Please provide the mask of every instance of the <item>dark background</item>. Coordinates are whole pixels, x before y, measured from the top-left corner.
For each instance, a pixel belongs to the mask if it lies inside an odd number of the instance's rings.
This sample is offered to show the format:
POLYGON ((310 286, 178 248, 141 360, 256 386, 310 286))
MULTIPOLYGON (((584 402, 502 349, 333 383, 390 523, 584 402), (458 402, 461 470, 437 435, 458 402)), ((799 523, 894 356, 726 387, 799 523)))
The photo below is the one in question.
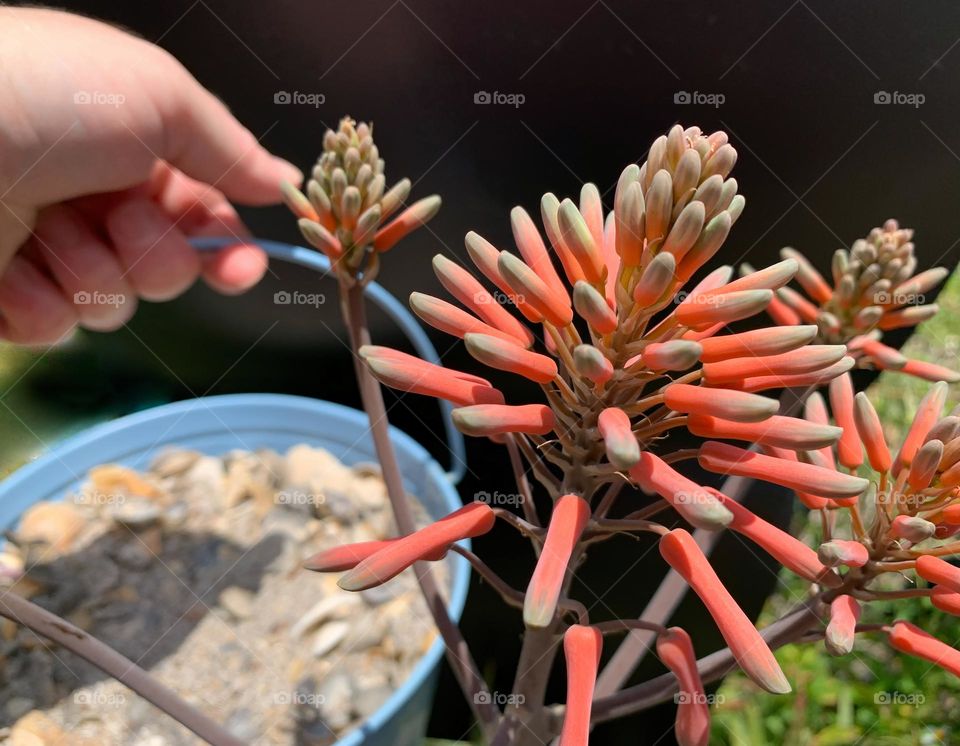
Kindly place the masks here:
MULTIPOLYGON (((826 270, 830 255, 890 216, 915 229, 921 266, 955 265, 960 234, 960 137, 955 89, 960 76, 960 6, 953 2, 739 2, 449 3, 418 0, 331 3, 190 0, 159 3, 75 2, 68 8, 125 25, 170 51, 273 151, 306 168, 317 158, 323 132, 345 114, 375 122, 376 141, 387 162, 388 184, 406 175, 414 181, 414 198, 440 192, 445 204, 437 218, 388 256, 379 281, 402 298, 412 290, 439 291, 428 260, 437 251, 464 260, 462 235, 473 228, 503 248, 510 245, 508 210, 519 203, 537 215, 540 194, 575 195, 584 181, 595 181, 606 198, 625 164, 643 159, 647 145, 675 122, 726 131, 741 156, 734 172, 748 205, 718 261, 769 264, 783 245, 797 246, 826 270), (473 103, 478 91, 523 94, 520 107, 473 103), (921 106, 874 103, 877 91, 924 94, 921 106), (324 95, 320 106, 274 103, 278 91, 324 95), (674 103, 679 91, 723 95, 722 106, 674 103)), ((69 348, 45 356, 18 385, 18 395, 39 401, 38 421, 57 411, 76 423, 96 412, 114 414, 185 396, 243 391, 282 391, 356 404, 349 359, 337 318, 332 285, 293 268, 274 267, 264 284, 242 298, 223 299, 199 287, 175 303, 143 307, 129 327, 110 335, 89 335, 69 348), (296 289, 327 293, 328 303, 318 309, 275 306, 273 292, 296 289)), ((639 613, 664 569, 655 552, 636 562, 648 545, 616 539, 593 554, 577 592, 599 618, 639 613)), ((509 692, 522 624, 487 588, 474 584, 464 622, 465 631, 495 689, 509 692)), ((735 594, 754 615, 776 582, 752 552, 736 541, 725 541, 714 557, 735 594)), ((513 492, 505 455, 491 443, 470 441, 470 473, 460 489, 466 499, 481 490, 513 492)), ((391 418, 445 461, 438 418, 431 400, 388 396, 391 418)), ((504 530, 475 542, 481 554, 513 584, 522 587, 533 559, 524 544, 504 530)), ((444 671, 430 734, 459 739, 470 729, 469 714, 450 676, 444 671)), ((668 729, 673 713, 665 709, 597 732, 598 743, 654 743, 668 729)), ((243 212, 255 235, 297 242, 300 238, 288 213, 281 207, 243 212)), ((699 654, 719 645, 719 637, 695 600, 682 606, 679 621, 696 628, 699 654)), ((789 501, 762 494, 766 513, 782 522, 789 520, 789 501)), ((448 364, 475 370, 460 348, 436 339, 448 364)), ((24 431, 20 446, 41 447, 30 422, 6 423, 24 431)), ((507 378, 497 378, 512 401, 523 401, 526 390, 507 378)), ((388 327, 380 323, 380 342, 397 343, 388 327)), ((662 671, 656 660, 645 665, 644 677, 662 671)), ((550 696, 562 700, 562 677, 550 696)))

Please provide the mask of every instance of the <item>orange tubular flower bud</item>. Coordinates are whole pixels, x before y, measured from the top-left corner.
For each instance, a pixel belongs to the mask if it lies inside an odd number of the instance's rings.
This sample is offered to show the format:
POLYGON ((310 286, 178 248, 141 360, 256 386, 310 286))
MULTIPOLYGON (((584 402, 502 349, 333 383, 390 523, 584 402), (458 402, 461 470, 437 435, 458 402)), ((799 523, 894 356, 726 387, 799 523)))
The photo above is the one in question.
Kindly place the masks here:
POLYGON ((435 273, 442 285, 455 298, 489 325, 508 334, 525 347, 530 347, 533 341, 533 336, 529 330, 498 302, 472 274, 459 265, 439 254, 434 257, 432 262, 435 273))
POLYGON ((960 525, 960 504, 956 504, 947 507, 942 511, 941 515, 944 522, 950 525, 960 525))
POLYGON ((821 544, 818 550, 818 558, 826 565, 833 568, 842 565, 850 567, 861 567, 869 561, 869 553, 865 546, 856 541, 846 540, 833 540, 821 544))
POLYGON ((935 316, 940 308, 935 304, 913 306, 897 311, 884 314, 877 325, 880 330, 885 331, 914 326, 935 316))
POLYGON ((529 305, 556 327, 563 328, 573 320, 573 314, 569 296, 565 290, 561 293, 554 292, 538 275, 533 269, 518 258, 508 252, 502 251, 498 259, 498 269, 519 298, 529 305))
POLYGON ((510 298, 519 311, 531 322, 538 323, 542 320, 542 316, 520 298, 516 296, 513 289, 501 274, 498 266, 499 250, 479 235, 471 231, 465 235, 465 246, 473 262, 484 276, 510 298))
POLYGON ((566 242, 559 224, 559 211, 560 203, 556 196, 551 193, 545 193, 541 200, 541 215, 545 231, 554 250, 561 262, 566 277, 571 285, 585 278, 585 274, 578 261, 566 242))
POLYGON ((474 502, 411 534, 395 541, 363 560, 339 580, 338 585, 345 590, 358 591, 379 585, 391 579, 417 561, 436 556, 439 551, 444 550, 457 541, 485 534, 494 526, 495 512, 486 503, 474 502))
POLYGON ((719 417, 728 420, 740 422, 759 422, 767 419, 778 411, 779 406, 777 401, 769 398, 734 390, 704 388, 704 387, 678 383, 668 385, 664 390, 664 401, 667 407, 680 413, 719 417))
POLYGON ((896 621, 888 638, 892 647, 899 651, 928 661, 940 667, 956 676, 960 677, 960 651, 935 638, 909 622, 901 621, 896 621))
POLYGON ((657 494, 671 504, 680 515, 692 525, 709 530, 715 530, 730 524, 733 519, 733 513, 711 492, 678 473, 658 457, 648 451, 641 451, 639 462, 629 470, 629 477, 640 486, 645 492, 657 494))
MULTIPOLYGON (((386 540, 362 542, 335 547, 318 553, 305 560, 303 564, 305 569, 318 572, 337 572, 353 569, 357 564, 381 550, 401 540, 401 537, 386 540)), ((444 546, 431 555, 423 556, 427 560, 440 560, 446 553, 448 547, 444 546)))
POLYGON ((645 309, 657 305, 673 285, 676 280, 675 272, 676 268, 675 258, 670 254, 660 253, 653 258, 643 271, 633 293, 634 300, 638 307, 645 309))
POLYGON ((598 385, 602 385, 612 378, 614 371, 612 364, 606 356, 597 348, 587 344, 581 344, 574 348, 573 355, 574 364, 577 373, 598 385))
POLYGON ((803 374, 785 375, 773 375, 750 377, 745 379, 738 385, 741 389, 750 392, 755 392, 778 388, 788 388, 802 386, 820 386, 853 368, 855 362, 852 357, 847 356, 830 366, 821 370, 803 374))
POLYGON ((846 373, 832 380, 829 385, 829 393, 831 405, 835 421, 842 429, 842 433, 838 447, 838 459, 841 464, 849 469, 859 468, 863 461, 863 447, 860 440, 853 415, 854 397, 854 392, 850 375, 846 373))
POLYGON ((302 217, 297 223, 302 235, 313 247, 321 251, 332 261, 338 260, 343 254, 343 246, 333 233, 318 223, 302 217))
POLYGON ((567 291, 555 269, 539 231, 528 213, 521 206, 516 206, 510 212, 511 226, 515 242, 524 261, 550 289, 553 295, 565 296, 567 291))
POLYGON ((879 418, 872 404, 864 392, 858 392, 854 399, 853 413, 855 426, 866 450, 868 459, 872 468, 879 473, 883 473, 890 469, 892 461, 879 418))
POLYGON ((800 491, 806 492, 823 497, 838 498, 856 497, 865 491, 870 484, 866 479, 844 474, 814 465, 798 462, 792 462, 756 453, 715 441, 708 441, 700 447, 699 464, 709 471, 759 479, 800 491))
POLYGON ((840 428, 814 423, 801 419, 776 415, 758 423, 742 423, 701 415, 690 415, 688 422, 688 430, 699 437, 731 439, 804 451, 828 447, 837 441, 841 434, 840 428))
POLYGON ((517 345, 520 341, 512 335, 491 326, 459 308, 445 301, 426 294, 414 291, 409 298, 409 303, 412 309, 421 320, 434 328, 453 336, 461 338, 468 333, 481 333, 496 337, 517 345))
POLYGON ((554 618, 562 584, 566 574, 570 557, 590 517, 590 505, 578 495, 567 494, 563 496, 555 503, 542 550, 526 593, 523 611, 524 622, 528 627, 541 628, 549 626, 554 618))
POLYGON ((558 746, 587 746, 589 738, 591 710, 599 662, 602 651, 602 635, 596 628, 579 625, 571 625, 564 634, 563 646, 567 671, 567 695, 563 726, 558 746))
POLYGON ((897 515, 891 523, 890 531, 893 536, 910 542, 915 544, 930 538, 935 535, 936 529, 936 524, 919 517, 906 515, 897 515))
POLYGON ((527 350, 514 343, 508 342, 489 335, 468 333, 463 338, 469 353, 480 362, 491 367, 520 375, 541 384, 550 383, 556 376, 558 371, 554 360, 544 355, 527 350))
POLYGON ((703 365, 704 380, 711 385, 728 383, 752 377, 767 376, 784 376, 820 372, 842 359, 846 353, 846 347, 842 345, 810 345, 774 356, 733 358, 703 365))
POLYGON ((733 519, 727 527, 750 539, 785 567, 804 579, 830 587, 835 587, 841 581, 834 571, 820 562, 815 551, 801 541, 764 520, 742 505, 716 490, 707 488, 732 513, 733 519))
POLYGON ((930 599, 934 607, 940 610, 955 616, 960 616, 960 594, 942 586, 937 586, 932 589, 930 599))
MULTIPOLYGON (((795 493, 803 505, 810 510, 818 510, 829 506, 832 502, 825 498, 807 493, 802 491, 795 491, 795 493)), ((763 450, 770 456, 780 459, 794 462, 799 461, 798 455, 795 451, 788 449, 784 449, 771 446, 763 446, 763 450)))
POLYGON ((960 373, 936 364, 917 360, 908 360, 900 371, 916 377, 933 382, 942 381, 949 383, 955 383, 960 382, 960 373))
POLYGON ((655 371, 678 371, 690 369, 698 361, 702 348, 699 342, 677 339, 661 343, 652 343, 646 346, 642 354, 642 358, 647 367, 655 371))
POLYGON ((621 191, 619 183, 617 196, 621 198, 615 203, 616 247, 624 265, 632 267, 639 265, 641 260, 645 237, 645 203, 641 186, 637 181, 632 181, 621 191))
POLYGON ((598 429, 604 443, 608 460, 619 469, 629 469, 640 459, 640 450, 639 445, 633 433, 629 417, 623 410, 613 407, 603 409, 598 418, 598 429))
POLYGON ((688 203, 681 211, 665 239, 661 250, 674 255, 678 259, 678 265, 700 236, 704 226, 705 210, 702 203, 694 201, 688 203))
POLYGON ((793 279, 797 271, 797 262, 787 259, 760 270, 754 270, 719 288, 717 292, 724 293, 736 291, 759 289, 777 290, 793 279))
POLYGON ((798 315, 801 319, 807 323, 815 323, 819 315, 819 309, 800 294, 788 287, 782 287, 777 290, 777 298, 798 315))
POLYGON ((583 216, 575 204, 570 199, 565 199, 560 204, 557 216, 563 242, 576 259, 583 272, 585 279, 592 283, 597 284, 603 280, 604 266, 600 245, 596 242, 583 216))
POLYGON ((817 327, 813 325, 804 325, 786 328, 772 327, 705 339, 701 340, 702 350, 700 358, 703 363, 714 363, 734 358, 753 356, 774 356, 789 352, 806 345, 814 339, 817 333, 817 327))
POLYGON ((604 297, 591 285, 584 281, 580 281, 575 284, 573 292, 573 304, 578 314, 595 330, 601 334, 607 334, 613 332, 618 327, 618 318, 604 297))
POLYGON ((858 601, 849 595, 840 595, 830 603, 830 619, 825 632, 825 646, 830 655, 839 656, 850 653, 854 647, 856 627, 861 615, 861 606, 858 601))
POLYGON ((807 259, 804 255, 789 247, 781 250, 781 256, 785 259, 793 259, 798 264, 798 271, 796 277, 798 282, 808 294, 818 303, 823 304, 829 301, 833 295, 833 290, 823 277, 807 259))
POLYGON ((928 488, 936 474, 944 448, 942 441, 933 439, 923 444, 915 456, 908 473, 907 482, 914 490, 919 491, 928 488))
POLYGON ((917 558, 916 571, 919 576, 931 583, 943 586, 956 593, 960 593, 960 568, 938 557, 930 555, 922 555, 917 558))
POLYGON ((485 404, 463 407, 453 410, 452 415, 453 422, 460 431, 468 435, 480 437, 514 432, 528 434, 544 435, 555 429, 555 418, 552 410, 547 406, 540 404, 519 405, 519 406, 485 404))
POLYGON ((707 262, 715 255, 726 239, 732 226, 734 219, 730 212, 725 210, 708 221, 696 242, 684 256, 677 269, 677 276, 682 282, 686 282, 707 262))
POLYGON ((740 608, 722 583, 692 536, 684 529, 674 529, 662 537, 659 544, 661 554, 668 564, 679 573, 700 598, 713 618, 739 665, 754 682, 771 693, 780 694, 790 692, 791 688, 773 654, 757 630, 740 608))
POLYGON ((886 370, 901 370, 907 363, 907 358, 897 350, 881 343, 876 340, 867 338, 862 341, 860 347, 863 351, 874 363, 878 368, 886 370))
POLYGON ((709 741, 710 723, 710 713, 701 678, 698 669, 693 645, 689 635, 680 627, 671 627, 657 637, 656 642, 657 655, 663 663, 677 678, 679 685, 679 697, 675 725, 675 736, 679 746, 707 746, 709 741))
POLYGON ((441 199, 437 194, 419 200, 399 215, 391 222, 378 230, 374 237, 373 245, 376 251, 385 252, 394 246, 397 242, 416 229, 426 224, 439 210, 441 203, 441 199))
POLYGON ((927 434, 940 418, 948 390, 948 385, 942 381, 933 385, 919 404, 911 426, 904 438, 901 448, 894 462, 893 473, 898 474, 902 468, 910 465, 919 448, 926 438, 927 434))
POLYGON ((767 313, 778 326, 785 327, 801 324, 802 320, 798 314, 774 295, 774 297, 766 308, 767 313))
POLYGON ((675 312, 677 320, 683 325, 696 328, 720 322, 729 323, 750 317, 763 310, 769 303, 772 297, 772 292, 768 290, 750 290, 730 293, 722 295, 709 295, 697 298, 695 302, 681 304, 675 312))

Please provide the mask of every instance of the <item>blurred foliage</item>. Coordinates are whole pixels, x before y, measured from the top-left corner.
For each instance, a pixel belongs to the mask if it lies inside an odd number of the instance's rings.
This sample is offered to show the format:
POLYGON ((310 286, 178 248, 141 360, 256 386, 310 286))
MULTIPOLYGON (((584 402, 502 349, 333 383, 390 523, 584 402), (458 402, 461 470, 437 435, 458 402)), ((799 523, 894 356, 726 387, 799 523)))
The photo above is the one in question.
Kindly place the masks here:
MULTIPOLYGON (((714 715, 711 743, 739 746, 766 744, 833 746, 849 744, 885 746, 896 744, 960 744, 960 680, 923 661, 893 652, 886 644, 882 634, 860 634, 852 654, 838 658, 830 657, 821 642, 788 645, 775 653, 795 691, 782 697, 767 695, 741 673, 729 676, 718 691, 714 715)), ((960 272, 952 277, 937 299, 942 311, 914 333, 902 350, 908 356, 957 368, 960 349, 960 272)), ((915 378, 894 373, 883 373, 868 391, 891 442, 898 442, 909 426, 917 406, 930 384, 915 378)), ((864 607, 863 623, 883 623, 898 618, 907 620, 956 646, 960 634, 958 620, 937 610, 925 599, 870 603, 864 607)), ((761 627, 772 622, 802 599, 807 583, 787 572, 782 572, 780 592, 769 600, 760 620, 761 627)), ((798 528, 805 541, 816 542, 820 522, 810 521, 798 528)), ((949 403, 960 403, 960 384, 952 386, 949 403)))

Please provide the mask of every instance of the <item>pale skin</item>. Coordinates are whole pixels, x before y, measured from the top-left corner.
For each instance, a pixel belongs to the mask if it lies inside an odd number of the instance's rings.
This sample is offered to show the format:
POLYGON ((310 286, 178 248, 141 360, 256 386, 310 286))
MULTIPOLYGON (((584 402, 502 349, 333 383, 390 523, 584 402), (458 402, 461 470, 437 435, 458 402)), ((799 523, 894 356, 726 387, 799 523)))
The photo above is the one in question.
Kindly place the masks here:
POLYGON ((68 336, 76 326, 99 331, 115 330, 132 318, 139 299, 159 301, 175 298, 201 277, 215 290, 233 295, 254 286, 266 270, 266 257, 259 248, 243 243, 248 234, 230 202, 260 206, 280 201, 279 182, 299 183, 303 176, 293 165, 268 153, 240 123, 169 54, 152 44, 104 23, 56 10, 0 8, 0 223, 0 338, 19 344, 51 344, 68 336), (201 257, 188 243, 190 236, 234 236, 238 242, 214 255, 201 257))

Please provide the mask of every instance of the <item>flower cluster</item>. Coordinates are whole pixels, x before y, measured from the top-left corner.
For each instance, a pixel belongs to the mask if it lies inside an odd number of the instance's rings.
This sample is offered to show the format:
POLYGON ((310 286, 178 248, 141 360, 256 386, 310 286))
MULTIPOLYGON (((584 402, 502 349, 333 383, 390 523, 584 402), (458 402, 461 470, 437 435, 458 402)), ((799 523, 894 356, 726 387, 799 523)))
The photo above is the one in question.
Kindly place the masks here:
POLYGON ((936 304, 925 304, 925 295, 942 282, 948 273, 944 267, 935 267, 916 274, 917 260, 914 251, 913 230, 900 227, 897 221, 892 219, 872 229, 866 238, 855 241, 850 250, 840 249, 835 252, 832 263, 832 286, 803 255, 791 248, 784 248, 781 253, 784 258, 794 259, 799 264, 796 279, 808 298, 788 287, 780 288, 767 310, 776 323, 784 325, 816 324, 819 330, 818 341, 845 344, 858 366, 900 371, 930 381, 960 382, 960 374, 937 364, 907 358, 895 349, 883 344, 881 340, 885 331, 914 326, 934 316, 938 310, 936 304))
POLYGON ((389 250, 402 238, 431 219, 439 209, 441 201, 437 194, 424 198, 407 208, 391 221, 387 222, 406 202, 412 183, 405 177, 387 191, 385 177, 385 164, 373 140, 373 126, 347 118, 342 119, 336 132, 328 129, 323 136, 323 152, 313 169, 304 194, 290 184, 282 184, 282 191, 286 204, 297 217, 301 232, 310 245, 322 251, 331 261, 338 276, 351 281, 362 273, 367 280, 374 278, 378 267, 378 254, 389 250))
MULTIPOLYGON (((840 571, 840 583, 827 596, 830 617, 825 633, 825 646, 834 656, 851 652, 857 631, 873 631, 876 625, 859 626, 862 603, 885 598, 928 596, 936 608, 960 616, 960 569, 943 558, 960 554, 960 543, 950 539, 960 532, 960 419, 957 408, 949 416, 942 416, 947 392, 946 382, 935 383, 923 400, 895 456, 886 443, 878 415, 865 393, 854 394, 849 378, 845 375, 830 384, 829 397, 834 419, 844 430, 835 452, 828 447, 801 457, 829 468, 853 471, 868 469, 873 488, 859 499, 835 500, 816 495, 804 495, 805 504, 823 511, 825 537, 817 553, 821 562, 840 571), (886 577, 912 570, 931 587, 889 592, 878 587, 886 577)), ((960 652, 902 620, 879 626, 895 649, 926 659, 960 677, 960 652)), ((826 423, 826 403, 818 393, 807 401, 805 416, 811 422, 826 423)))

